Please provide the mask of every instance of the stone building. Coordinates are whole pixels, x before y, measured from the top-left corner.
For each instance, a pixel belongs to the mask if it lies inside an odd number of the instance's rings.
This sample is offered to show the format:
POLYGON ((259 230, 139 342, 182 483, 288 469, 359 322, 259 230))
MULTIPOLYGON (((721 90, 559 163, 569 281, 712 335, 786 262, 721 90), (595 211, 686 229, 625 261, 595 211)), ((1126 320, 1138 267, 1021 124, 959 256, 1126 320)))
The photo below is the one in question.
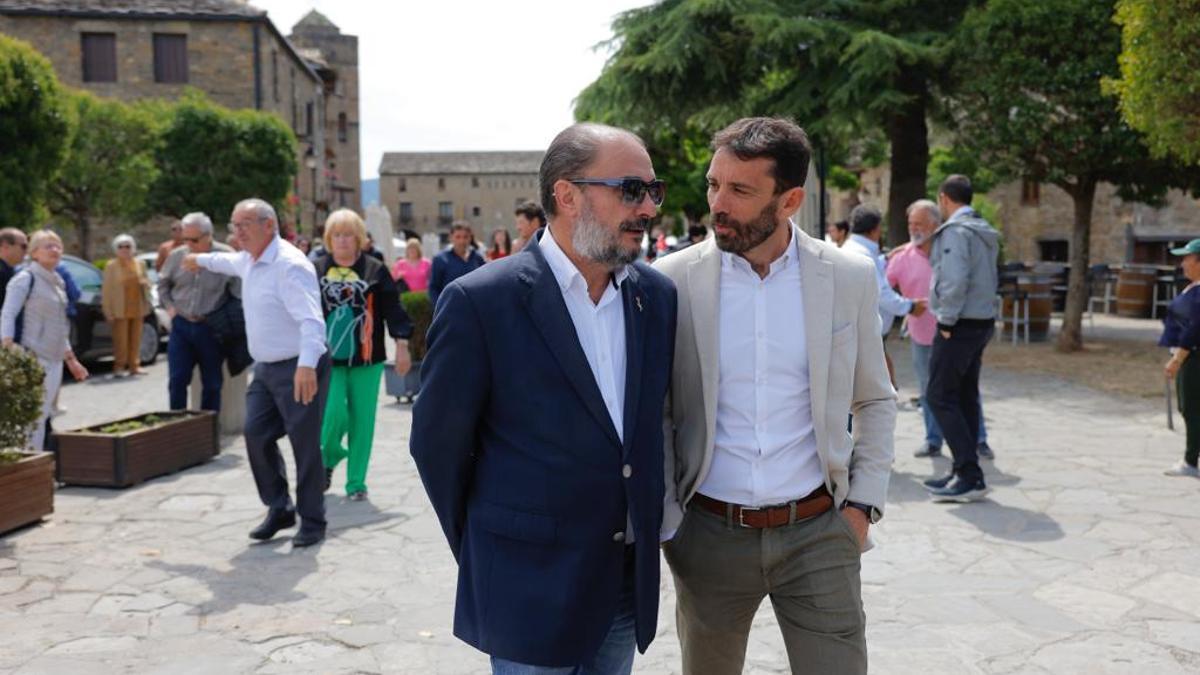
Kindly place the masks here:
MULTIPOLYGON (((241 0, 0 0, 0 32, 25 40, 49 58, 63 84, 124 100, 179 97, 186 87, 198 88, 218 104, 235 109, 256 109, 274 113, 290 125, 298 139, 296 151, 300 169, 295 183, 297 227, 307 230, 323 220, 332 204, 348 203, 358 208, 357 47, 355 38, 343 35, 329 43, 340 45, 332 56, 324 52, 324 42, 314 37, 320 63, 335 69, 346 63, 354 72, 344 77, 323 76, 274 25, 265 12, 241 0), (346 114, 347 141, 326 135, 331 123, 336 130, 342 114, 346 114), (326 120, 326 89, 334 91, 333 122, 326 120)), ((306 41, 316 22, 315 32, 323 36, 333 24, 310 17, 296 25, 297 34, 306 41)))
MULTIPOLYGON (((358 40, 356 36, 342 34, 339 28, 317 10, 312 10, 294 26, 288 38, 323 80, 324 90, 324 127, 325 149, 323 161, 319 165, 328 198, 327 211, 348 207, 361 212, 361 201, 358 51, 358 40)), ((318 167, 304 167, 311 177, 318 167)))
MULTIPOLYGON (((1158 208, 1119 199, 1112 184, 1101 184, 1097 189, 1092 217, 1090 264, 1169 263, 1169 248, 1200 236, 1200 201, 1178 190, 1170 191, 1165 206, 1158 208)), ((1073 227, 1074 210, 1072 198, 1056 186, 1025 181, 1012 181, 993 188, 985 196, 998 206, 999 221, 1004 237, 1004 252, 1007 260, 1029 263, 1068 261, 1073 227)), ((889 168, 885 165, 860 172, 861 187, 857 194, 837 192, 831 194, 830 221, 845 219, 855 204, 863 202, 885 207, 888 198, 889 168)))
POLYGON ((497 228, 512 229, 514 208, 525 201, 539 201, 537 173, 544 153, 540 151, 503 151, 495 152, 386 152, 380 164, 380 202, 394 215, 396 227, 421 233, 445 233, 453 221, 466 220, 473 225, 477 239, 484 241, 497 228))

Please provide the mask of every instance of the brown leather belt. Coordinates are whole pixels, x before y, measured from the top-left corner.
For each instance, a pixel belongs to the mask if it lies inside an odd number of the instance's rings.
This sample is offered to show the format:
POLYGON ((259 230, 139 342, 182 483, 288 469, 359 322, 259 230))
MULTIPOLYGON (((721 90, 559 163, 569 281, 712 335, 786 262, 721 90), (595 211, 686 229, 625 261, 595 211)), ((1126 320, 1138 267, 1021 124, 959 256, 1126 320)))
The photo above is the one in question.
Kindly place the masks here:
POLYGON ((690 502, 718 516, 731 518, 732 522, 742 527, 759 529, 783 526, 824 513, 832 507, 833 501, 824 485, 801 499, 783 504, 754 508, 728 503, 696 492, 690 502))

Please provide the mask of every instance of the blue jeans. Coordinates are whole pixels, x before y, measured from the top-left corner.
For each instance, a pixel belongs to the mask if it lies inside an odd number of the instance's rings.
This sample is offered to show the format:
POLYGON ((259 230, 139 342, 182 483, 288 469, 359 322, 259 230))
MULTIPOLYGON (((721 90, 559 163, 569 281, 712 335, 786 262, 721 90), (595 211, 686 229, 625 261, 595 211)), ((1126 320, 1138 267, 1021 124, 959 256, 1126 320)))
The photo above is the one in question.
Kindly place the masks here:
POLYGON ((627 675, 631 674, 636 648, 633 549, 633 545, 629 545, 626 552, 625 571, 622 593, 610 631, 596 654, 583 664, 563 667, 550 667, 522 664, 492 656, 491 661, 493 675, 627 675))
POLYGON ((210 327, 204 322, 194 323, 177 315, 173 320, 168 345, 169 392, 170 408, 175 411, 187 408, 188 389, 191 383, 193 371, 198 364, 200 369, 202 388, 200 408, 204 410, 219 411, 223 377, 222 366, 224 357, 220 346, 210 327))
MULTIPOLYGON (((929 379, 929 365, 932 352, 932 345, 922 345, 911 341, 913 367, 919 381, 920 403, 926 431, 926 445, 940 449, 943 444, 943 435, 925 397, 929 379)), ((987 435, 982 408, 982 396, 980 392, 979 403, 979 418, 978 443, 982 444, 987 442, 987 435)))

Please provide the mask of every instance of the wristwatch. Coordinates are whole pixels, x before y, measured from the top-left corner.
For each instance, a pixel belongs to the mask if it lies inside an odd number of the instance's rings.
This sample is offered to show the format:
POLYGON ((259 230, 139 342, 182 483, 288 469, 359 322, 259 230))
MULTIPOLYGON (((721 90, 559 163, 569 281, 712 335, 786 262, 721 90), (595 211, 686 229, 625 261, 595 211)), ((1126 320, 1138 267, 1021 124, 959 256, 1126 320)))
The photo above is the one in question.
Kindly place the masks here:
POLYGON ((842 508, 852 508, 862 511, 867 517, 869 523, 874 524, 880 521, 882 517, 882 512, 877 508, 870 505, 852 501, 845 501, 842 508))

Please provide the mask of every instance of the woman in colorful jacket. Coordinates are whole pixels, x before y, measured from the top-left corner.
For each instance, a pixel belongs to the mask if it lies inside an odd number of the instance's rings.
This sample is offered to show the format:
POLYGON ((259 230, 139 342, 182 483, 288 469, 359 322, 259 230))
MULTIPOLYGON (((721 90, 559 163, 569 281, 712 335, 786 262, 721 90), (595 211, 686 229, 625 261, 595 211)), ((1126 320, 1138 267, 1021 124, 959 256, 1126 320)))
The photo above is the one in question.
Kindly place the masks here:
POLYGON ((326 475, 326 490, 330 486, 334 469, 343 459, 347 460, 346 494, 352 501, 367 499, 366 475, 372 446, 381 375, 386 361, 385 330, 395 341, 395 370, 402 376, 412 367, 407 342, 413 326, 400 303, 397 287, 384 262, 362 252, 367 236, 365 225, 356 213, 348 209, 341 209, 328 216, 324 230, 326 253, 315 262, 326 323, 327 341, 333 365, 330 378, 321 433, 321 444, 326 475))

